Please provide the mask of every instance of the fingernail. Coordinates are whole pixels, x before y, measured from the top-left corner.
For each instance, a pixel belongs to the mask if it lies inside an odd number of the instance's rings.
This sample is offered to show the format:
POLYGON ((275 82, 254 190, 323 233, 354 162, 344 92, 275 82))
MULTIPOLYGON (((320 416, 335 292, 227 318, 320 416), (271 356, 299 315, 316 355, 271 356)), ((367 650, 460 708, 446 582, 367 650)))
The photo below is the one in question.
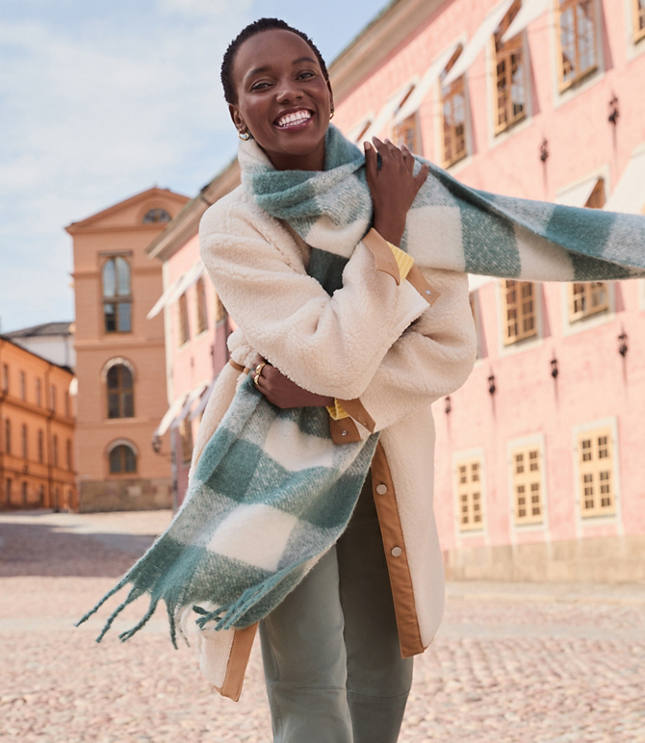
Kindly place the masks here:
POLYGON ((364 147, 366 150, 371 149, 371 146, 369 142, 367 141, 364 142, 364 147))

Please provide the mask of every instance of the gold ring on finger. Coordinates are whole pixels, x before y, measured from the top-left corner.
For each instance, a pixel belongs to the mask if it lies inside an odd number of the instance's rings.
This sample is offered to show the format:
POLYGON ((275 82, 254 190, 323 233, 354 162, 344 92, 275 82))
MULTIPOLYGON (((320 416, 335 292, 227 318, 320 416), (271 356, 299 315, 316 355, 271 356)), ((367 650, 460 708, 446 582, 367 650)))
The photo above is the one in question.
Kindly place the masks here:
POLYGON ((255 388, 259 388, 259 384, 260 374, 256 373, 253 379, 254 385, 257 387, 255 388))

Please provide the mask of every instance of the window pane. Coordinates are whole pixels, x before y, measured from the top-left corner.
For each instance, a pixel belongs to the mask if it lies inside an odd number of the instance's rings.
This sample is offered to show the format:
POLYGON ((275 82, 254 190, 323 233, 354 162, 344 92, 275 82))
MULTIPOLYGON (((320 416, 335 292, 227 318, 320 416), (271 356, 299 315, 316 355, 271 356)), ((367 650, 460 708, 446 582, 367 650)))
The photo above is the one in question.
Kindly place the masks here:
POLYGON ((120 365, 115 365, 108 370, 107 377, 107 383, 108 389, 115 389, 119 387, 119 369, 122 368, 120 365))
POLYGON ((117 294, 120 296, 130 296, 130 269, 126 260, 120 256, 115 259, 116 264, 117 280, 117 294))
POLYGON ((117 446, 110 452, 109 459, 109 465, 110 473, 121 473, 121 458, 120 454, 121 446, 117 446))
POLYGON ((121 332, 131 332, 131 303, 127 302, 121 302, 117 305, 118 321, 118 330, 121 332))
POLYGON ((112 297, 115 295, 116 281, 114 259, 109 259, 103 267, 103 297, 112 297))
POLYGON ((171 220, 171 216, 165 209, 159 208, 153 208, 148 211, 145 215, 143 219, 143 223, 150 223, 167 222, 171 220))
POLYGON ((129 447, 123 446, 122 448, 124 451, 124 471, 130 473, 136 472, 136 457, 133 450, 129 447))
POLYGON ((108 395, 108 418, 117 418, 121 417, 119 407, 119 392, 110 392, 108 395))
POLYGON ((123 417, 133 417, 134 413, 133 394, 130 392, 123 392, 122 395, 122 407, 123 417))
POLYGON ((116 327, 116 322, 115 305, 112 303, 104 303, 104 312, 105 328, 106 332, 115 332, 117 328, 116 327))

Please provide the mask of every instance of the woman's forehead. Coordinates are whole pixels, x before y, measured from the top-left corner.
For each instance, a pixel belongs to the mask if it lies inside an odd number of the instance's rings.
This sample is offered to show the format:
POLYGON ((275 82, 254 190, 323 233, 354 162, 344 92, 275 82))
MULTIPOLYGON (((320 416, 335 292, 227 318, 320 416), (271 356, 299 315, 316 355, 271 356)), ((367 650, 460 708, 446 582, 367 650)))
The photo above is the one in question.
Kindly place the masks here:
POLYGON ((245 40, 238 49, 234 59, 233 72, 236 79, 241 80, 254 69, 269 68, 279 64, 293 64, 308 59, 318 64, 316 56, 313 50, 306 41, 293 32, 283 29, 267 29, 256 34, 245 40))

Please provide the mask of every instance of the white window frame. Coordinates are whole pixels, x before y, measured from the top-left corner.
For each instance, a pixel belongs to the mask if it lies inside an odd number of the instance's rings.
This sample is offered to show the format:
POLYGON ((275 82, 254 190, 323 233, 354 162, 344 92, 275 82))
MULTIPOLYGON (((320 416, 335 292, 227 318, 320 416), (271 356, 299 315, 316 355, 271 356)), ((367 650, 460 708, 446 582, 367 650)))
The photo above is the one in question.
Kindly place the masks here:
POLYGON ((483 447, 453 452, 451 471, 452 494, 454 511, 453 517, 454 523, 455 543, 458 548, 463 541, 474 539, 480 541, 483 537, 486 545, 490 543, 488 530, 487 517, 486 459, 483 447), (480 461, 480 474, 482 519, 480 528, 461 530, 460 525, 460 515, 457 485, 458 465, 464 462, 470 462, 476 459, 480 461))
POLYGON ((508 512, 512 545, 517 542, 516 535, 528 532, 541 532, 545 534, 549 534, 548 484, 547 480, 548 466, 544 436, 543 432, 507 440, 507 478, 508 512), (541 501, 543 520, 537 523, 517 523, 515 516, 515 496, 513 470, 513 452, 519 448, 529 448, 536 448, 539 452, 541 468, 540 472, 541 482, 541 501))
MULTIPOLYGON (((504 337, 503 322, 505 322, 504 307, 505 309, 505 300, 503 294, 504 290, 502 286, 503 278, 496 281, 496 319, 497 347, 498 355, 502 357, 531 350, 536 348, 543 344, 544 340, 543 333, 543 316, 544 306, 543 296, 545 289, 543 284, 547 282, 529 282, 536 285, 535 301, 536 303, 536 326, 537 332, 535 338, 529 338, 507 345, 504 344, 504 337)), ((517 281, 526 281, 523 279, 513 279, 517 281)))
POLYGON ((494 45, 490 39, 486 47, 486 85, 488 149, 492 149, 524 129, 533 124, 533 91, 531 85, 531 77, 529 73, 530 57, 530 49, 526 29, 520 32, 522 36, 522 51, 524 66, 524 84, 527 96, 526 105, 526 114, 524 119, 497 133, 495 131, 495 120, 496 114, 495 95, 497 79, 496 72, 496 61, 494 51, 494 45))
POLYGON ((607 417, 586 422, 575 426, 572 430, 572 447, 574 482, 576 530, 577 537, 584 537, 586 532, 598 526, 610 524, 616 526, 619 534, 624 534, 621 505, 620 488, 620 453, 617 422, 616 417, 607 417), (613 456, 613 474, 615 513, 598 516, 583 516, 581 505, 583 496, 581 487, 578 445, 578 439, 580 435, 590 431, 607 427, 610 431, 613 456))
POLYGON ((559 28, 556 12, 556 0, 551 0, 548 19, 548 24, 551 29, 550 38, 552 75, 553 107, 555 110, 582 93, 597 83, 604 77, 606 70, 606 64, 604 55, 603 40, 604 11, 601 0, 593 0, 596 20, 596 49, 598 53, 598 60, 597 69, 579 82, 575 83, 564 91, 560 91, 560 76, 559 71, 560 61, 559 57, 560 49, 558 36, 559 28))

